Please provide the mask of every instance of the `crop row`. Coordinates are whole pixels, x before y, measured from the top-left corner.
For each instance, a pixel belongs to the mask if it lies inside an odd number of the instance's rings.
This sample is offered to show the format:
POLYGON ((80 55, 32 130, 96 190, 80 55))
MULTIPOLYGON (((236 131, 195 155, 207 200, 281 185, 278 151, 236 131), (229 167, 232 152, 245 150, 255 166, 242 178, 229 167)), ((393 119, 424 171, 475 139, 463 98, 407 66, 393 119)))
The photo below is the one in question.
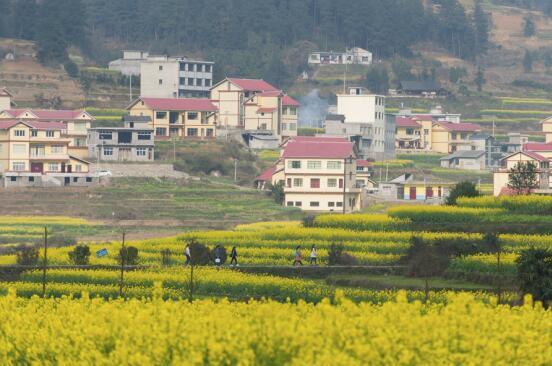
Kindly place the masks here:
POLYGON ((457 202, 458 206, 462 207, 477 208, 495 208, 504 209, 510 212, 515 213, 529 215, 552 215, 552 197, 548 196, 524 195, 519 196, 503 196, 499 197, 489 196, 484 196, 472 198, 459 198, 457 202))

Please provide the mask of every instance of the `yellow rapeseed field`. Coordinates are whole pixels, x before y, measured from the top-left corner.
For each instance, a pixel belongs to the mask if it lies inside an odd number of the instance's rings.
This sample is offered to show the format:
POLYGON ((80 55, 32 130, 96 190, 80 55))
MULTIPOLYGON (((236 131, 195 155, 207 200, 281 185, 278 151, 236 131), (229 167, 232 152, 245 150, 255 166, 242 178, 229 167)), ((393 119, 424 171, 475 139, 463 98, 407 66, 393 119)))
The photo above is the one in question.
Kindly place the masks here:
POLYGON ((552 361, 552 313, 527 299, 524 306, 516 307, 483 303, 466 294, 451 295, 447 304, 407 303, 405 292, 399 292, 396 300, 380 305, 351 302, 339 295, 333 301, 325 300, 316 304, 263 301, 237 302, 202 300, 191 303, 183 301, 165 301, 155 297, 151 300, 113 300, 91 299, 85 294, 81 299, 20 299, 12 291, 8 296, 0 298, 0 359, 3 365, 39 364, 44 365, 204 365, 438 365, 550 365, 552 361))

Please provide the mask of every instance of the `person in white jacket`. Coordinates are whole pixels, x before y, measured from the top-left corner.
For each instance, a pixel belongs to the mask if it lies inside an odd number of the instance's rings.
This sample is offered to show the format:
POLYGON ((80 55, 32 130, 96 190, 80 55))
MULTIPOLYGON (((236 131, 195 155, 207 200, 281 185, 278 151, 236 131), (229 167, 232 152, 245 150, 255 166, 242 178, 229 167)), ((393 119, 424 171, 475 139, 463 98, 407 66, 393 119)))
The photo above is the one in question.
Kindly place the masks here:
POLYGON ((190 247, 188 244, 185 248, 185 252, 184 254, 186 258, 186 260, 185 265, 189 265, 191 262, 191 256, 190 247))
POLYGON ((310 264, 313 265, 313 264, 316 265, 317 263, 317 251, 315 245, 312 245, 311 251, 310 254, 310 264))

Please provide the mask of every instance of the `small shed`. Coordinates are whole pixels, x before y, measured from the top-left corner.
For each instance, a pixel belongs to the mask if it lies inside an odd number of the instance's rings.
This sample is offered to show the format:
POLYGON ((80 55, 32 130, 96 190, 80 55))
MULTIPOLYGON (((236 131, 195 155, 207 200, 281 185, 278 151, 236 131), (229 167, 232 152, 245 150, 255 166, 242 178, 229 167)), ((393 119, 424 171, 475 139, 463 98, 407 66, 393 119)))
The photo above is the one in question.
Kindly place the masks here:
POLYGON ((479 150, 461 150, 455 152, 440 159, 441 167, 446 168, 455 169, 478 170, 484 170, 486 167, 486 157, 485 151, 479 150))

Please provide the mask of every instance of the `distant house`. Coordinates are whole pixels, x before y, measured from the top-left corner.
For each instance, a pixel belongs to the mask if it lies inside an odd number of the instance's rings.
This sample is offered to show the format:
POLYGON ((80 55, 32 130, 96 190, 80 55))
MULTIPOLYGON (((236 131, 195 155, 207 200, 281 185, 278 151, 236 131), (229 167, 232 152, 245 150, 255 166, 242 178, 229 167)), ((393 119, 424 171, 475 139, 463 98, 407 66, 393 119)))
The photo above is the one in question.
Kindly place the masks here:
POLYGON ((458 169, 475 170, 484 170, 486 167, 486 155, 485 151, 477 150, 467 150, 463 151, 457 151, 440 159, 441 167, 446 168, 458 169))
POLYGON ((5 111, 3 110, 8 110, 16 106, 12 99, 13 97, 11 93, 6 89, 4 88, 0 88, 0 112, 5 111))
POLYGON ((372 64, 373 60, 373 56, 371 52, 366 50, 359 47, 353 47, 355 48, 348 49, 344 52, 324 51, 309 54, 308 63, 311 64, 329 65, 334 64, 338 65, 349 64, 353 64, 368 65, 372 64))
POLYGON ((441 181, 424 179, 420 180, 415 178, 414 175, 408 173, 400 176, 388 182, 379 184, 379 190, 378 194, 383 198, 389 200, 441 200, 449 196, 450 188, 454 183, 441 181))
POLYGON ((140 64, 146 61, 150 53, 143 51, 127 50, 123 50, 123 57, 115 60, 111 61, 108 66, 109 70, 118 71, 127 76, 140 76, 140 64))
POLYGON ((543 132, 545 135, 545 142, 552 142, 552 116, 541 121, 543 132))
POLYGON ((123 116, 124 127, 111 127, 91 128, 88 132, 88 157, 94 159, 101 161, 119 161, 150 162, 154 160, 154 130, 149 125, 150 119, 146 116, 123 116))
POLYGON ((493 190, 495 196, 512 193, 508 186, 510 170, 520 163, 533 163, 537 168, 537 189, 543 190, 550 194, 550 181, 549 177, 550 169, 550 160, 544 156, 535 152, 529 151, 520 151, 511 154, 503 158, 500 163, 500 168, 494 171, 493 178, 493 190))
POLYGON ((439 96, 444 96, 448 94, 448 91, 441 87, 439 83, 434 81, 401 81, 397 90, 398 94, 412 96, 434 97, 439 96))

